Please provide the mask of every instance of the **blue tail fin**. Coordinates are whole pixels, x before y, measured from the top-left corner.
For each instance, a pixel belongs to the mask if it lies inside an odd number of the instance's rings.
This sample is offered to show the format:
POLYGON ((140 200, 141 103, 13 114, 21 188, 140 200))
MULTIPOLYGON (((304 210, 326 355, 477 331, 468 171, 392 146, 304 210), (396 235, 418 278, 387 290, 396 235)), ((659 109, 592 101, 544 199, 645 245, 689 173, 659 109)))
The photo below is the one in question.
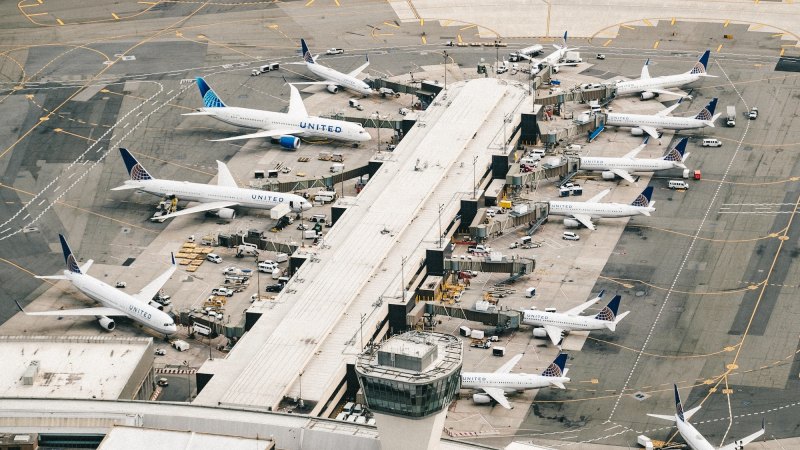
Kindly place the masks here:
POLYGON ((65 260, 66 265, 68 270, 73 273, 80 274, 82 273, 78 264, 64 236, 59 234, 60 241, 65 260))
POLYGON ((200 92, 205 107, 224 107, 226 106, 222 101, 210 87, 205 81, 202 77, 196 77, 196 82, 200 92))
POLYGON ((615 321, 620 302, 621 295, 616 295, 594 318, 598 320, 613 322, 615 321))
POLYGON ((630 204, 634 206, 647 207, 649 204, 652 196, 653 190, 653 186, 649 186, 643 190, 640 195, 630 204))
POLYGON ((683 409, 678 389, 676 384, 674 384, 674 392, 675 400, 676 414, 678 418, 681 422, 685 422, 684 413, 684 409, 683 409))
POLYGON ((710 50, 706 50, 693 67, 689 72, 691 74, 703 74, 707 73, 707 67, 710 54, 710 50))
POLYGON ((308 48, 308 47, 305 42, 301 37, 301 48, 302 56, 305 62, 307 63, 314 64, 315 62, 312 55, 308 48))
POLYGON ((154 179, 126 148, 119 148, 120 152, 130 177, 130 179, 136 181, 149 180, 154 179))
POLYGON ((563 48, 567 48, 567 43, 568 33, 566 30, 563 36, 563 44, 562 42, 563 48))
POLYGON ((562 377, 564 373, 565 366, 568 356, 566 353, 560 353, 552 363, 543 371, 541 375, 545 377, 562 377))
POLYGON ((718 98, 712 98, 708 105, 695 116, 695 119, 704 120, 710 120, 713 118, 718 98))
POLYGON ((668 161, 681 162, 683 161, 683 157, 688 139, 687 137, 683 137, 675 147, 668 151, 662 159, 668 161))

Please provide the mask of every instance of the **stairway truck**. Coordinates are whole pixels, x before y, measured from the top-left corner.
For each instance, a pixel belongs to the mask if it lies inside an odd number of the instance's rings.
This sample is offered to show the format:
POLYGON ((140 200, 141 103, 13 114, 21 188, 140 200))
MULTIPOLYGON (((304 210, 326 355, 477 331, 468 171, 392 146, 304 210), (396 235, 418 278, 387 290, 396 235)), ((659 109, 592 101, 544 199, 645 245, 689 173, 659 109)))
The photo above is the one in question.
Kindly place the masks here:
POLYGON ((731 127, 735 127, 736 110, 735 106, 731 105, 727 106, 726 113, 727 118, 726 119, 726 126, 731 127))

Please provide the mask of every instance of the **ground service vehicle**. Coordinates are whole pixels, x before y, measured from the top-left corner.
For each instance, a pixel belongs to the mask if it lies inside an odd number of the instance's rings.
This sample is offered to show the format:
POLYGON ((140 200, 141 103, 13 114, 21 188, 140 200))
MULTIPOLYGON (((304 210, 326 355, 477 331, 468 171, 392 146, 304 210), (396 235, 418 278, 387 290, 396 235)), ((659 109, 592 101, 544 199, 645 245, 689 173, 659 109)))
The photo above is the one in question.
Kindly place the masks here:
POLYGON ((326 51, 327 56, 328 55, 332 55, 343 54, 344 52, 344 50, 340 48, 331 48, 326 51))
POLYGON ((670 180, 667 186, 671 189, 687 189, 689 188, 688 183, 682 180, 670 180))
POLYGON ((257 76, 261 74, 262 73, 264 73, 279 69, 279 63, 268 63, 268 64, 260 66, 260 67, 252 70, 251 75, 252 76, 257 76))
POLYGON ((735 106, 731 105, 729 105, 726 109, 726 113, 727 117, 726 122, 726 126, 731 127, 735 127, 735 121, 736 111, 735 106))

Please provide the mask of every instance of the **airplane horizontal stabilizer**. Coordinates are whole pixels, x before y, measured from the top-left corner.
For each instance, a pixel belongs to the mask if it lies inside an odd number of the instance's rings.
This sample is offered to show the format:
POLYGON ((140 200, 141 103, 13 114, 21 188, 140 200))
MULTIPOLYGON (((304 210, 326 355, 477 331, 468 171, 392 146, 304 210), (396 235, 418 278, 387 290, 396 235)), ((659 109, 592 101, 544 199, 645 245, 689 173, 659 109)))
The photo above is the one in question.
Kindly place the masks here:
POLYGON ((673 422, 677 421, 674 415, 665 415, 651 414, 647 414, 648 416, 673 422))
POLYGON ((66 276, 62 275, 53 275, 51 276, 36 276, 35 278, 39 279, 54 280, 66 280, 67 278, 66 276))
POLYGON ((197 112, 188 113, 184 113, 180 115, 187 116, 213 116, 216 114, 212 112, 202 111, 195 111, 197 112))
POLYGON ((554 381, 550 381, 550 384, 558 388, 563 390, 567 388, 565 386, 562 382, 554 381))
POLYGON ((128 190, 139 189, 142 187, 137 185, 131 184, 124 184, 124 185, 112 188, 110 190, 115 191, 128 190))

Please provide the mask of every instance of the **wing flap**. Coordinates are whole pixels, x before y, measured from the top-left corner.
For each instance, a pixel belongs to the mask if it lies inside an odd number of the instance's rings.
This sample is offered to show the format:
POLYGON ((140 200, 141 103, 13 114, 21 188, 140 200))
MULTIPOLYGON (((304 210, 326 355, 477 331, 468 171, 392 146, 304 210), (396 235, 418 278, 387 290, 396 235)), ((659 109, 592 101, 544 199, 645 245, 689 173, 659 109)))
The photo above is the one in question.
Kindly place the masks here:
POLYGON ((223 201, 221 202, 217 202, 203 203, 196 206, 183 209, 179 211, 161 216, 157 219, 162 220, 175 217, 202 212, 216 210, 229 207, 237 206, 240 203, 231 201, 223 201))
POLYGON ((221 142, 239 140, 259 138, 265 138, 278 137, 284 135, 291 135, 298 134, 303 131, 299 129, 288 129, 280 129, 266 130, 244 135, 235 136, 227 138, 218 139, 210 140, 213 142, 221 142))
POLYGON ((573 214, 573 218, 578 221, 587 228, 593 231, 597 228, 593 225, 593 224, 589 215, 581 214, 573 214))
POLYGON ((553 344, 557 346, 559 345, 562 338, 562 334, 563 330, 560 328, 550 325, 545 325, 544 328, 550 339, 553 344))
POLYGON ((655 139, 659 139, 659 137, 657 129, 653 127, 649 126, 639 126, 639 128, 643 130, 647 134, 655 139))
POLYGON ((635 181, 631 175, 627 171, 620 169, 611 169, 611 172, 630 183, 635 183, 635 181))
POLYGON ((503 406, 504 408, 508 409, 512 409, 512 408, 505 395, 504 389, 489 387, 485 388, 481 388, 482 390, 499 404, 503 406))

